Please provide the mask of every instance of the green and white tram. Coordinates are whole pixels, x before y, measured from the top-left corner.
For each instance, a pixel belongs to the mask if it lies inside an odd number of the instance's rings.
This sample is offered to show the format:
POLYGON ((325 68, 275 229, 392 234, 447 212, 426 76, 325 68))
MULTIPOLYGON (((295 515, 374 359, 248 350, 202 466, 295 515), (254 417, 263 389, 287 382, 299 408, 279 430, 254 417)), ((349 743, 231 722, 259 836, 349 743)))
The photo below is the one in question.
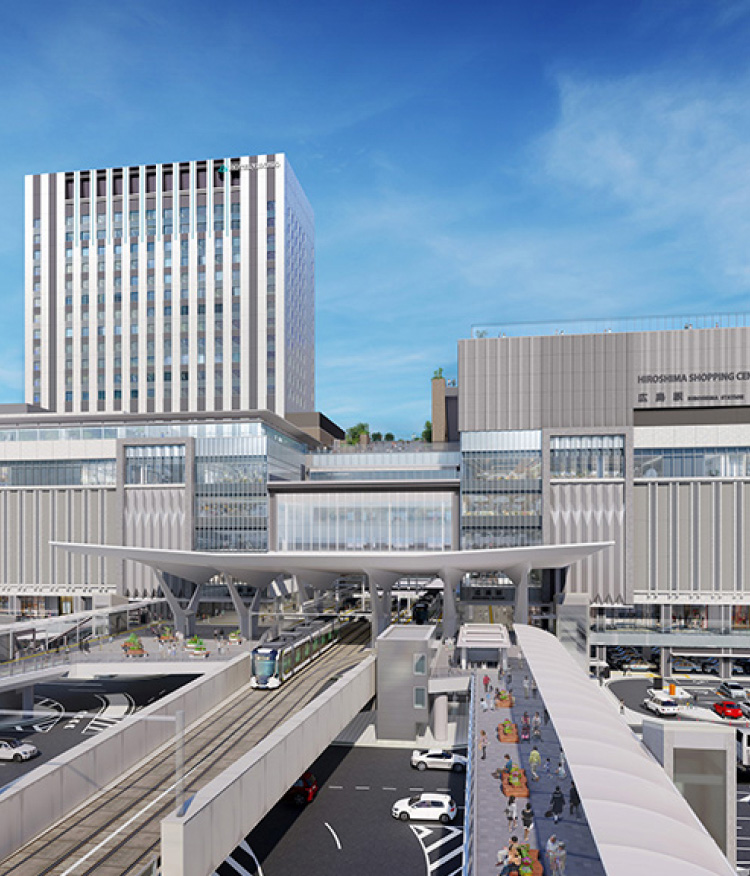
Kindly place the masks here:
POLYGON ((337 618, 315 620, 309 623, 303 623, 280 633, 277 638, 253 649, 251 687, 261 689, 276 689, 289 677, 311 662, 335 643, 338 638, 342 624, 337 618))

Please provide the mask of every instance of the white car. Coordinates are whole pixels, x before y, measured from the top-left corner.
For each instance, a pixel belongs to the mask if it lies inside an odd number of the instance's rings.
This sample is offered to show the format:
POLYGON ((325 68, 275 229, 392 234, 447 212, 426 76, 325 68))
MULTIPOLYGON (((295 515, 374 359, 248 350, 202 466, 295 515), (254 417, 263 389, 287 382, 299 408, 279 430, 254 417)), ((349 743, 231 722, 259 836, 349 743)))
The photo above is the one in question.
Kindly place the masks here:
POLYGON ((392 806, 392 816, 402 821, 416 820, 423 821, 439 821, 445 825, 456 817, 457 811, 457 806, 454 800, 445 794, 433 793, 422 793, 415 796, 399 800, 392 806))
POLYGON ((650 689, 647 693, 647 695, 643 702, 644 707, 664 717, 678 715, 679 707, 677 700, 666 691, 650 689))
POLYGON ((436 769, 451 770, 455 772, 465 772, 467 765, 467 757, 453 752, 440 749, 431 749, 429 750, 413 750, 411 758, 411 766, 421 771, 428 769, 436 769))
POLYGON ((17 740, 11 739, 0 740, 0 760, 11 760, 17 762, 28 760, 40 753, 34 745, 17 740))
POLYGON ((741 702, 748 698, 744 687, 739 683, 732 681, 724 681, 719 687, 717 692, 719 696, 725 697, 731 699, 736 702, 741 702))

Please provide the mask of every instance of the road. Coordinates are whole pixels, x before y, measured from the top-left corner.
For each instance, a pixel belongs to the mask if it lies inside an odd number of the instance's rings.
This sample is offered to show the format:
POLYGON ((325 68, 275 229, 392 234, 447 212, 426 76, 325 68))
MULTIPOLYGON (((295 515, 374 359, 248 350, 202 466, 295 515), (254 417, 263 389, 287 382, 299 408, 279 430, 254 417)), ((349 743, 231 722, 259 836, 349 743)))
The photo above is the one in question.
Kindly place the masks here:
POLYGON ((124 676, 104 679, 68 680, 35 686, 35 718, 32 724, 17 725, 18 717, 0 716, 0 738, 15 738, 30 742, 40 750, 40 757, 19 764, 0 760, 0 789, 44 763, 52 760, 81 742, 119 722, 126 716, 167 695, 197 677, 191 674, 132 678, 124 676))
POLYGON ((462 866, 462 854, 465 775, 439 771, 418 772, 409 766, 410 749, 398 749, 332 746, 310 767, 321 787, 316 800, 301 810, 282 800, 216 871, 219 876, 324 876, 380 876, 384 873, 424 874, 428 876, 457 876, 462 866), (422 790, 449 793, 460 807, 455 823, 447 826, 431 823, 403 823, 391 817, 391 806, 397 800, 422 790))

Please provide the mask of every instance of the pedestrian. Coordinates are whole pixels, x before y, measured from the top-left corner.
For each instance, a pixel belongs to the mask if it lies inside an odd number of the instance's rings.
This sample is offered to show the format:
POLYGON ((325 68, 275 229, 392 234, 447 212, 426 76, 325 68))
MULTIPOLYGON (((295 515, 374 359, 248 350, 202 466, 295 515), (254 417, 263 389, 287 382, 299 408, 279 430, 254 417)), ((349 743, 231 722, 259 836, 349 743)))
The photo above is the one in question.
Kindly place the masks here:
POLYGON ((509 832, 516 828, 518 820, 518 812, 516 800, 514 796, 509 796, 506 804, 505 813, 508 823, 508 828, 509 832))
POLYGON ((490 711, 495 711, 495 698, 491 684, 487 696, 490 711))
POLYGON ((531 684, 531 689, 533 698, 535 699, 537 698, 538 690, 536 683, 534 679, 532 679, 531 684))
POLYGON ((510 775, 510 774, 514 768, 513 762, 509 754, 506 753, 504 756, 504 760, 503 771, 510 775))
POLYGON ((566 770, 566 765, 563 757, 559 761, 558 766, 556 770, 557 777, 561 779, 565 779, 567 775, 566 770))
POLYGON ((522 722, 521 728, 520 741, 523 742, 530 740, 530 732, 531 730, 529 722, 526 717, 522 722))
POLYGON ((526 805, 522 811, 521 815, 521 819, 524 830, 524 843, 529 840, 530 833, 533 828, 534 820, 533 812, 530 801, 527 801, 526 805))
POLYGON ((530 682, 528 677, 526 674, 523 681, 523 686, 525 698, 528 699, 530 695, 530 682))
POLYGON ((564 810, 565 803, 565 799, 559 785, 557 785, 550 799, 550 812, 555 823, 559 821, 564 810))
POLYGON ((541 732, 541 726, 542 722, 540 712, 536 711, 531 721, 532 736, 535 739, 541 740, 542 737, 541 732))
POLYGON ((571 782, 569 794, 569 807, 570 815, 578 818, 580 814, 581 799, 574 782, 571 782))
POLYGON ((489 688, 490 679, 488 675, 486 673, 483 677, 483 681, 484 689, 485 693, 487 693, 489 688))
POLYGON ((479 739, 478 743, 481 754, 481 759, 484 760, 486 759, 486 753, 488 742, 488 738, 485 730, 481 730, 479 739))
POLYGON ((508 669, 506 677, 506 687, 509 689, 512 684, 512 674, 510 670, 511 669, 508 669))
POLYGON ((544 708, 543 713, 543 721, 545 727, 549 722, 549 716, 548 712, 546 708, 544 708))
POLYGON ((487 695, 484 695, 480 698, 482 706, 482 711, 485 712, 488 710, 488 699, 487 695))
POLYGON ((544 771, 545 775, 551 775, 551 761, 549 757, 547 757, 545 761, 544 767, 544 771))
POLYGON ((537 782, 539 779, 538 770, 541 764, 541 756, 536 746, 534 746, 529 755, 529 763, 532 780, 537 782))
POLYGON ((558 847, 556 865, 556 871, 557 876, 565 876, 565 872, 567 856, 566 845, 561 839, 558 843, 558 847))
POLYGON ((559 849, 559 845, 555 834, 552 834, 549 838, 546 845, 546 850, 549 870, 551 874, 556 874, 557 860, 559 849))
POLYGON ((624 700, 620 699, 619 707, 620 715, 624 715, 625 709, 625 707, 624 700))

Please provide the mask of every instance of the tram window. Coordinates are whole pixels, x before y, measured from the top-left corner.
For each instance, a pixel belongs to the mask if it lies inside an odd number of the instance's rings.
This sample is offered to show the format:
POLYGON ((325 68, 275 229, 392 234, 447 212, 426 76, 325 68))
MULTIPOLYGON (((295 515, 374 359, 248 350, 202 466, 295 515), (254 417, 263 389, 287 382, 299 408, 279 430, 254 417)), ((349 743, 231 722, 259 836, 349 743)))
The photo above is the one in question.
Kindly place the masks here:
POLYGON ((310 654, 310 643, 309 641, 305 643, 305 657, 308 657, 310 654))
POLYGON ((302 650, 301 646, 297 646, 295 649, 295 664, 297 664, 301 662, 302 658, 302 650))
POLYGON ((285 651, 283 655, 283 673, 285 674, 289 672, 291 668, 292 659, 292 655, 291 651, 285 651))

